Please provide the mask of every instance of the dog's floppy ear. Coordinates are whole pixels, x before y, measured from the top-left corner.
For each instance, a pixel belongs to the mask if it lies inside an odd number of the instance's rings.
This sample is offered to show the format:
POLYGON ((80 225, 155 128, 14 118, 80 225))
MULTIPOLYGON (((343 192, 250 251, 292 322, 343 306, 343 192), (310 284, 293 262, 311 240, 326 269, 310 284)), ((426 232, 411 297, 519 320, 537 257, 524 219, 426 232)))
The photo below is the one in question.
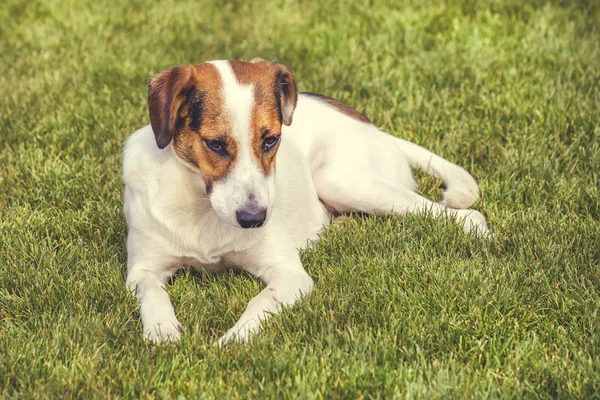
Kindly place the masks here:
POLYGON ((149 115, 151 124, 157 145, 160 149, 164 149, 172 140, 178 115, 178 111, 186 97, 182 95, 182 91, 191 84, 192 66, 179 66, 163 72, 158 75, 151 80, 148 86, 148 103, 149 115))
POLYGON ((272 66, 275 70, 275 80, 274 87, 276 99, 279 101, 279 108, 281 113, 283 125, 284 124, 288 126, 292 124, 292 119, 298 97, 297 87, 295 79, 293 75, 289 69, 283 65, 278 63, 273 63, 272 66))

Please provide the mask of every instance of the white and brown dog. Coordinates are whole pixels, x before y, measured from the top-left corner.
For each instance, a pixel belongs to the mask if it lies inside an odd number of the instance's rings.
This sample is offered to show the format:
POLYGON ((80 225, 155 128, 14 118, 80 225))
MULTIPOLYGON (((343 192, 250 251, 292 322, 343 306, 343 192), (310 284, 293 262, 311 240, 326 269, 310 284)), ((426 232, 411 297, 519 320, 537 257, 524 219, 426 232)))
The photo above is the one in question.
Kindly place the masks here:
POLYGON ((364 116, 345 104, 324 96, 308 93, 298 93, 293 75, 285 66, 258 59, 252 62, 218 61, 176 67, 158 75, 149 84, 148 104, 151 124, 133 133, 127 140, 123 158, 123 175, 125 186, 124 210, 128 225, 128 266, 127 285, 138 297, 144 336, 156 342, 178 340, 183 331, 164 286, 168 278, 184 265, 216 271, 236 266, 263 280, 266 286, 249 304, 239 320, 220 340, 221 344, 233 339, 246 341, 259 329, 261 321, 310 292, 313 282, 302 266, 298 251, 316 240, 335 215, 354 211, 379 215, 412 213, 426 211, 439 216, 449 215, 462 224, 465 232, 489 233, 484 217, 478 211, 466 210, 477 200, 479 191, 476 182, 468 172, 419 146, 382 132, 364 116), (410 167, 423 169, 444 181, 445 191, 442 203, 433 202, 416 193, 410 167))

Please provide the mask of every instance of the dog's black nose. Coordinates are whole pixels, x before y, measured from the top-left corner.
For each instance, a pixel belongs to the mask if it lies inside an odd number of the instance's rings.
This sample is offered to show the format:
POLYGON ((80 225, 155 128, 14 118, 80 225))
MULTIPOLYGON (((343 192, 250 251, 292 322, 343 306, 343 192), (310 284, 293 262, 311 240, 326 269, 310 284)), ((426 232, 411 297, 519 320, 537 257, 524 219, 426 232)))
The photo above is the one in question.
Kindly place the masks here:
POLYGON ((264 224, 266 217, 266 208, 260 208, 256 210, 241 209, 236 212, 236 217, 239 224, 242 228, 256 228, 260 227, 264 224))

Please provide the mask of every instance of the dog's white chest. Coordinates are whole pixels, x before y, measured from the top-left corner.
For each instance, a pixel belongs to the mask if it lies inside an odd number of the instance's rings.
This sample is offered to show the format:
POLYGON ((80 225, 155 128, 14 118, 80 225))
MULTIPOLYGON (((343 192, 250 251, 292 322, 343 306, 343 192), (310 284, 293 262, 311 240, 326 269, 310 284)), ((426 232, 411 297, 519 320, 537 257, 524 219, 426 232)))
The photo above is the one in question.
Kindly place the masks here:
POLYGON ((172 242, 170 246, 177 247, 178 253, 181 257, 190 257, 196 260, 205 267, 220 263, 222 257, 227 253, 242 251, 253 245, 260 236, 259 232, 255 231, 248 231, 227 226, 221 222, 215 214, 210 212, 195 219, 181 220, 182 224, 178 227, 176 236, 171 238, 172 242))

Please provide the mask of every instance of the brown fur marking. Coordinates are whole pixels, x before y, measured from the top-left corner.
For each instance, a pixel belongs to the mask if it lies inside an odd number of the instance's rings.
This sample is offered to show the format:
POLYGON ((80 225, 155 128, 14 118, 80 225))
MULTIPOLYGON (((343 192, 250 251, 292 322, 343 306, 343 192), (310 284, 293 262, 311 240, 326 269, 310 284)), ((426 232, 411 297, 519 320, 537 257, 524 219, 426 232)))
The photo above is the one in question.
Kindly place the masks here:
POLYGON ((342 113, 350 117, 359 121, 367 123, 372 124, 372 123, 366 116, 352 108, 352 107, 333 98, 315 93, 309 92, 303 92, 300 94, 305 95, 324 102, 335 108, 342 113))
POLYGON ((295 80, 287 68, 280 64, 263 61, 252 62, 230 61, 231 68, 240 84, 247 85, 254 85, 254 97, 255 103, 252 111, 251 124, 250 128, 253 136, 252 143, 253 155, 267 176, 275 169, 275 158, 279 143, 270 151, 264 153, 263 148, 263 142, 266 137, 277 136, 281 134, 282 115, 282 109, 287 101, 292 102, 292 113, 295 106, 297 97, 295 80), (288 88, 287 95, 281 88, 282 84, 288 88), (286 80, 282 83, 282 75, 286 80), (292 100, 288 97, 295 96, 292 100))
MULTIPOLYGON (((161 73, 151 80, 149 87, 148 105, 151 123, 158 147, 165 148, 172 140, 174 150, 181 159, 192 167, 199 169, 209 192, 213 183, 225 177, 234 167, 238 150, 238 142, 232 135, 232 123, 229 113, 225 112, 221 78, 217 69, 210 63, 179 66, 161 73), (226 143, 227 156, 222 156, 208 149, 205 140, 220 140, 226 143)), ((279 143, 272 150, 263 152, 263 140, 267 137, 281 135, 281 122, 290 124, 297 99, 297 93, 295 81, 290 71, 284 65, 263 61, 249 62, 231 61, 230 65, 239 83, 254 85, 255 101, 251 117, 252 153, 266 175, 271 174, 275 167, 275 157, 279 143)))
POLYGON ((160 74, 151 81, 149 88, 149 107, 153 129, 157 138, 157 144, 166 146, 170 134, 174 150, 179 157, 190 165, 200 170, 207 188, 211 187, 213 182, 222 179, 234 166, 237 154, 237 141, 231 136, 232 124, 228 113, 223 112, 223 100, 221 79, 217 69, 211 64, 204 64, 180 66, 160 74), (208 149, 203 140, 222 140, 227 143, 228 156, 221 156, 208 149))

